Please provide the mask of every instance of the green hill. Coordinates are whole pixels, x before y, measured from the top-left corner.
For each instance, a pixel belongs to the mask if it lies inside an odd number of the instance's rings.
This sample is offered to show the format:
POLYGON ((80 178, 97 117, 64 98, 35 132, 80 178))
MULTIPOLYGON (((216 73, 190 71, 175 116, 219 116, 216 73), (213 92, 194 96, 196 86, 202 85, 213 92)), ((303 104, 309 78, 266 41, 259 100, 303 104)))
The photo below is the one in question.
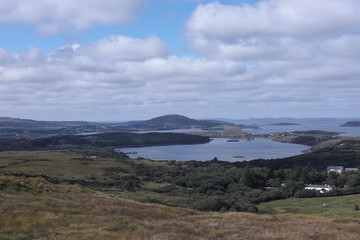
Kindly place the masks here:
MULTIPOLYGON (((308 166, 313 169, 320 170, 332 165, 348 167, 360 167, 360 138, 346 137, 337 137, 339 138, 334 138, 314 146, 308 153, 286 158, 278 159, 267 160, 261 159, 250 161, 249 163, 256 166, 267 167, 273 169, 293 169, 300 166, 308 166)), ((244 163, 239 163, 237 164, 241 165, 244 163)))

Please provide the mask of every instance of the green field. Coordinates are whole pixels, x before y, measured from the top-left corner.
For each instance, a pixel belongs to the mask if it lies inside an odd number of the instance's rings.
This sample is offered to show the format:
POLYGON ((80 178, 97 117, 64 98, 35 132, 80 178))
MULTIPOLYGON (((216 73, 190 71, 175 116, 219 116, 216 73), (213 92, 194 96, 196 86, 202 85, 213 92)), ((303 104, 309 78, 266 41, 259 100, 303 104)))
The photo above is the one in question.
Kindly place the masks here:
POLYGON ((360 207, 360 193, 355 195, 342 196, 332 197, 310 198, 294 198, 283 200, 274 201, 261 204, 259 207, 261 211, 265 212, 285 214, 286 213, 311 215, 325 217, 334 219, 338 221, 355 221, 360 222, 360 210, 356 211, 355 208, 356 203, 360 207))

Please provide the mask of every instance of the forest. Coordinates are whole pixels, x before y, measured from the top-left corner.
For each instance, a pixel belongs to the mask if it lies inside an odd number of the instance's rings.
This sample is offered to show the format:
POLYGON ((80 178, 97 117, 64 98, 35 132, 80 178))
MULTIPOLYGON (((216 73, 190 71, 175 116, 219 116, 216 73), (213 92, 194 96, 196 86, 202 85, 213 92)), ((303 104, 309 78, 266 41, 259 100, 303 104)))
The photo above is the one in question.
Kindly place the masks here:
POLYGON ((155 132, 139 134, 140 133, 116 132, 109 133, 104 133, 84 135, 63 135, 45 136, 36 138, 14 137, 0 137, 0 151, 29 150, 61 149, 68 149, 99 147, 130 147, 151 146, 158 145, 181 144, 197 144, 210 142, 210 138, 205 136, 200 136, 177 133, 163 133, 155 132))

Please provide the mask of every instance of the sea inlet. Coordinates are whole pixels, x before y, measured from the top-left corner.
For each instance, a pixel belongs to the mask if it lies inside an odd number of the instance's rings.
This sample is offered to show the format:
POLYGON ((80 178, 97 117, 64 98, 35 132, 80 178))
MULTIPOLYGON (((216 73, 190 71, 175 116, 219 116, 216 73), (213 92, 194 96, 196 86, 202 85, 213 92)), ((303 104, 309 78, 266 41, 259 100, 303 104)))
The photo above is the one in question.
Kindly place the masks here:
POLYGON ((178 145, 156 146, 132 148, 119 148, 117 150, 128 154, 131 158, 139 158, 137 157, 147 158, 155 160, 165 160, 188 161, 192 160, 201 161, 206 161, 214 159, 215 157, 219 160, 232 162, 250 160, 262 158, 263 159, 272 159, 292 156, 300 154, 305 150, 310 148, 307 146, 296 144, 282 143, 266 139, 256 139, 250 140, 241 139, 238 141, 229 141, 229 139, 221 138, 214 138, 212 141, 206 144, 184 145, 178 145))

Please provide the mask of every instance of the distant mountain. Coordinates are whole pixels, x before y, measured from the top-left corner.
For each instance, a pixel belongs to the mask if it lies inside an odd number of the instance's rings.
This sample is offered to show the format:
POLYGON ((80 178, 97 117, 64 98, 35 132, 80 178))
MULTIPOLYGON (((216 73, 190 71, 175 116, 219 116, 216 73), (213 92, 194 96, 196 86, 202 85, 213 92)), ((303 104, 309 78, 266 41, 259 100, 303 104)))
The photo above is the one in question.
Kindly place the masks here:
POLYGON ((71 134, 89 132, 97 132, 103 130, 103 128, 100 124, 81 121, 38 121, 34 120, 24 119, 5 117, 0 117, 0 136, 10 136, 18 134, 28 133, 37 134, 71 134))
POLYGON ((92 123, 81 121, 39 121, 27 119, 23 119, 6 117, 0 117, 0 127, 10 127, 14 128, 18 127, 23 128, 39 128, 50 127, 69 126, 76 126, 89 125, 92 123))
POLYGON ((360 121, 349 121, 344 124, 340 126, 344 127, 360 127, 360 121))
POLYGON ((116 132, 139 131, 156 131, 163 130, 186 129, 207 129, 216 130, 231 129, 254 128, 250 126, 236 124, 223 121, 213 120, 196 120, 183 116, 174 114, 172 115, 167 115, 158 117, 144 121, 133 121, 122 123, 97 123, 82 121, 40 121, 6 117, 0 117, 0 136, 16 136, 20 134, 30 135, 35 134, 35 135, 62 134, 78 134, 97 133, 116 132))
POLYGON ((279 123, 269 124, 271 125, 286 126, 297 125, 301 125, 297 123, 287 123, 283 122, 285 123, 279 123))
POLYGON ((162 130, 185 129, 189 129, 193 128, 202 129, 219 129, 228 128, 245 127, 245 125, 238 125, 231 123, 222 121, 212 120, 197 120, 193 119, 183 116, 175 114, 166 115, 154 118, 149 120, 143 121, 132 122, 124 123, 123 126, 129 129, 144 130, 162 130))

